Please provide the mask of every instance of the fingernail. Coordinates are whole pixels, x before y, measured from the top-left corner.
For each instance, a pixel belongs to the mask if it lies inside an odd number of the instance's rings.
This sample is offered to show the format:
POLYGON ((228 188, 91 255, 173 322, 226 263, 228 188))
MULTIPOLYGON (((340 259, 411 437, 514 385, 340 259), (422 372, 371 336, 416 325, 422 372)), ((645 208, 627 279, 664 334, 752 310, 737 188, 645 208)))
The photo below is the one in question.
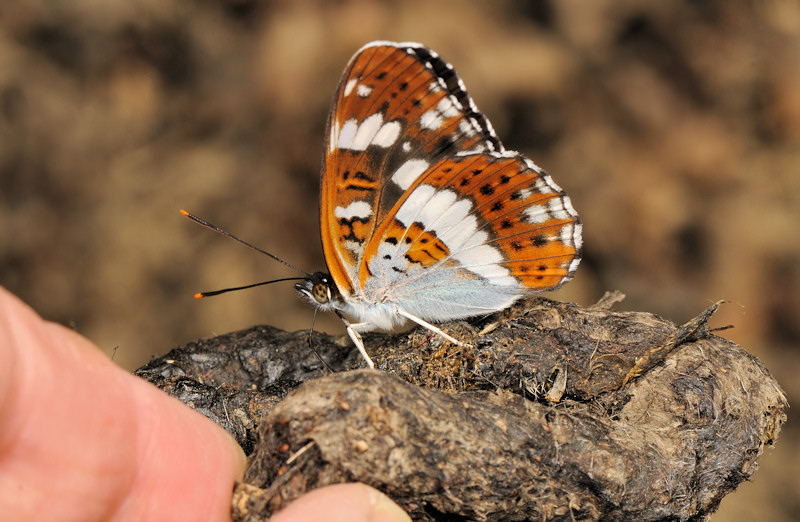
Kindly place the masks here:
POLYGON ((387 496, 380 492, 375 491, 372 515, 370 519, 371 522, 411 522, 409 515, 387 496))

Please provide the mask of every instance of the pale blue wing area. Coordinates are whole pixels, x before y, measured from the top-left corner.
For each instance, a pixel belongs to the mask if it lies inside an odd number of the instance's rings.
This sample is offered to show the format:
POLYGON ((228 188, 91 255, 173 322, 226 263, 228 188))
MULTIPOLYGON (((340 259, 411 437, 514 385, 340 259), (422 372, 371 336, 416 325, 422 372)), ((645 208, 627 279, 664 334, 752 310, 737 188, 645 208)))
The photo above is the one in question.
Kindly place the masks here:
POLYGON ((394 301, 398 307, 411 314, 428 321, 435 322, 451 320, 492 313, 504 309, 527 293, 521 288, 498 286, 482 279, 438 280, 435 273, 428 278, 424 277, 417 279, 402 288, 403 292, 394 301))

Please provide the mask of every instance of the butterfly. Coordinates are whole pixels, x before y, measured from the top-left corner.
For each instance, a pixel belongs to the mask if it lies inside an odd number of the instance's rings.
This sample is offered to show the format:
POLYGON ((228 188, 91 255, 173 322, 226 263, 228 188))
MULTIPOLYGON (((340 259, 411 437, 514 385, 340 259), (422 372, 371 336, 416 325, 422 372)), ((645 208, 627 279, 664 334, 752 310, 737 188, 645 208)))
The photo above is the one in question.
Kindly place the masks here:
POLYGON ((418 43, 374 41, 357 50, 342 75, 328 119, 321 179, 320 221, 323 250, 328 271, 306 275, 294 288, 313 305, 336 313, 345 323, 347 332, 369 367, 374 367, 360 334, 372 330, 390 331, 416 323, 454 343, 462 344, 431 323, 467 318, 502 310, 532 292, 553 290, 571 279, 580 261, 582 224, 568 197, 549 175, 522 154, 504 149, 487 118, 477 108, 452 66, 431 50, 418 43))

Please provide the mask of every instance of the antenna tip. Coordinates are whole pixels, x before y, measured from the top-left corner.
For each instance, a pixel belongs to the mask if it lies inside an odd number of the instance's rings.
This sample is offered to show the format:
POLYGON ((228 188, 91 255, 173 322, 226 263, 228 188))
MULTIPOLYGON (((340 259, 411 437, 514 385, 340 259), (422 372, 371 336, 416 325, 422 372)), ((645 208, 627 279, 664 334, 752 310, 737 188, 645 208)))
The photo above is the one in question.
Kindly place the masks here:
POLYGON ((180 213, 183 215, 188 217, 190 214, 186 211, 184 209, 180 209, 180 213))
POLYGON ((204 297, 204 294, 202 293, 197 293, 192 296, 196 299, 200 299, 204 297))

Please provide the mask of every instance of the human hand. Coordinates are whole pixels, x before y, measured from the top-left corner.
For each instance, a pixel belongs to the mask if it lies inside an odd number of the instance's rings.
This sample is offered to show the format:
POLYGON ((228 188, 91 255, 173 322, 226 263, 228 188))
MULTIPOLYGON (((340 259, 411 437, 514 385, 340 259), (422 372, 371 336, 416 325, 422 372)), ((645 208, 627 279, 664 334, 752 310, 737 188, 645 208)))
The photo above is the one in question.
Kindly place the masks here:
MULTIPOLYGON (((241 478, 246 457, 233 439, 211 421, 142 380, 114 365, 88 340, 73 331, 45 320, 0 286, 0 512, 5 520, 92 521, 164 520, 175 521, 229 521, 233 483, 241 478)), ((290 505, 272 519, 277 522, 297 522, 315 520, 347 521, 409 521, 409 517, 378 491, 361 484, 343 484, 313 491, 290 505)))

